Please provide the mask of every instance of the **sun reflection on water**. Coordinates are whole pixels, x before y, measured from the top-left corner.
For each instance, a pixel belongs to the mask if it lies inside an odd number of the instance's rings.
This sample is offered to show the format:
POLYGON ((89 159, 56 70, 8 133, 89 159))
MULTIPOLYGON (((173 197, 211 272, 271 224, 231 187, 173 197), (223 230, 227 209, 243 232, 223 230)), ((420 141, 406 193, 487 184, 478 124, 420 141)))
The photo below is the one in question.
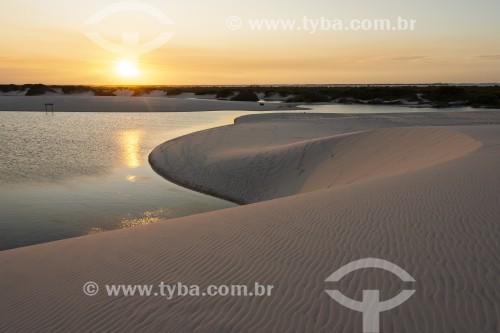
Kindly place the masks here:
POLYGON ((144 212, 139 216, 133 217, 135 216, 129 216, 122 219, 120 224, 120 228, 127 228, 136 226, 149 224, 156 223, 168 218, 172 215, 173 211, 168 209, 160 209, 153 211, 148 211, 144 212))
POLYGON ((123 159, 126 166, 133 169, 137 168, 141 165, 140 148, 141 141, 144 133, 142 130, 127 130, 119 133, 119 139, 120 145, 122 149, 123 159))
POLYGON ((92 228, 88 229, 87 234, 89 235, 103 233, 105 230, 99 227, 90 227, 92 228))
POLYGON ((132 182, 136 182, 137 178, 138 177, 133 175, 129 175, 126 177, 127 181, 132 182))
POLYGON ((110 230, 128 228, 143 225, 155 223, 174 217, 178 213, 178 209, 171 209, 162 208, 152 211, 147 211, 137 214, 129 214, 119 219, 114 223, 118 223, 110 228, 92 227, 87 230, 86 234, 90 235, 97 234, 110 230))

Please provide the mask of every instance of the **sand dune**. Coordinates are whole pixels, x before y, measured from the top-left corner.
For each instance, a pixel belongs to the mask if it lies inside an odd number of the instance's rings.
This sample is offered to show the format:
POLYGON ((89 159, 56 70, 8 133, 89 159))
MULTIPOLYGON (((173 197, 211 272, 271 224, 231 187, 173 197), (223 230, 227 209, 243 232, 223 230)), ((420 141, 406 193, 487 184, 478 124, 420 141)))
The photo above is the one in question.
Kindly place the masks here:
POLYGON ((206 131, 198 134, 194 140, 174 140, 159 147, 151 154, 150 162, 158 172, 177 182, 208 193, 212 193, 239 203, 251 203, 328 188, 341 186, 361 181, 407 172, 452 159, 477 149, 481 143, 462 133, 448 129, 427 127, 382 129, 351 134, 329 136, 313 139, 297 139, 299 141, 262 144, 257 142, 263 140, 268 141, 289 136, 292 131, 267 127, 255 129, 253 125, 248 126, 241 124, 237 126, 230 126, 217 134, 219 140, 211 140, 214 135, 213 131, 206 131), (246 138, 241 132, 251 134, 246 138))
POLYGON ((79 332, 99 331, 232 332, 362 332, 362 314, 340 306, 326 294, 325 289, 338 288, 347 296, 360 300, 364 289, 381 289, 381 299, 391 298, 402 289, 412 288, 416 290, 412 298, 399 307, 381 314, 380 323, 381 332, 497 332, 500 312, 498 286, 499 262, 498 222, 500 218, 500 172, 500 115, 485 112, 477 114, 472 122, 466 116, 449 114, 440 120, 411 115, 372 116, 368 117, 301 115, 262 116, 239 119, 236 125, 196 133, 159 146, 150 156, 155 168, 180 182, 244 202, 277 198, 243 206, 134 228, 0 252, 0 287, 2 298, 0 309, 0 331, 79 332), (160 282, 207 285, 212 284, 273 284, 274 290, 271 297, 180 297, 170 300, 159 297, 107 297, 103 291, 93 297, 84 296, 82 286, 89 280, 101 284, 156 284, 160 282), (368 257, 386 259, 405 269, 417 281, 409 286, 385 271, 369 269, 352 273, 335 286, 324 281, 334 271, 351 261, 368 257), (473 122, 476 126, 441 127, 446 124, 464 125, 473 122), (406 128, 416 124, 427 127, 406 128))

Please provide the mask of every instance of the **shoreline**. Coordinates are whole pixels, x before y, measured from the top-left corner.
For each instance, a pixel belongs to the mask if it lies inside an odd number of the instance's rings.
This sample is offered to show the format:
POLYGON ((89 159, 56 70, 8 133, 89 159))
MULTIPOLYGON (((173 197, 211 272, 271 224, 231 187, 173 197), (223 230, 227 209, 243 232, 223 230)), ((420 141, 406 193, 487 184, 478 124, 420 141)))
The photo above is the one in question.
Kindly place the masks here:
MULTIPOLYGON (((170 149, 177 146, 178 142, 190 141, 198 136, 202 142, 213 135, 212 133, 225 132, 238 125, 243 125, 255 123, 277 122, 317 120, 323 122, 335 122, 330 125, 339 127, 338 121, 348 121, 353 118, 365 124, 357 124, 358 128, 345 131, 337 129, 328 134, 336 136, 347 135, 351 132, 368 131, 394 127, 394 121, 400 126, 442 126, 449 127, 470 125, 471 119, 476 119, 474 125, 500 124, 500 114, 495 111, 470 111, 472 112, 449 113, 425 113, 413 112, 409 113, 353 114, 300 113, 275 113, 246 115, 235 118, 234 124, 192 133, 167 141, 154 148, 148 156, 148 160, 152 168, 158 175, 175 184, 203 194, 209 195, 241 205, 245 205, 260 201, 254 201, 228 194, 226 189, 217 187, 206 186, 206 179, 187 179, 182 177, 182 169, 175 165, 175 163, 188 163, 192 154, 204 154, 188 150, 182 153, 176 152, 172 154, 179 158, 175 160, 163 158, 171 154, 170 149), (184 161, 182 156, 186 156, 184 161)), ((196 168, 202 170, 201 166, 197 164, 196 168)), ((239 174, 235 177, 245 176, 239 174)), ((210 158, 207 154, 204 158, 210 158)), ((265 198, 269 200, 274 198, 265 198)))
POLYGON ((0 112, 4 111, 17 112, 45 112, 44 104, 49 103, 54 104, 54 113, 61 112, 146 112, 179 112, 212 111, 266 111, 289 110, 306 110, 293 103, 282 104, 272 103, 265 103, 261 105, 257 102, 248 102, 217 100, 199 99, 192 99, 161 97, 135 97, 113 96, 85 96, 44 95, 40 96, 0 96, 0 112))
POLYGON ((128 96, 106 96, 43 95, 39 96, 0 96, 0 112, 45 112, 45 103, 53 104, 54 113, 69 112, 96 113, 104 112, 139 113, 186 112, 233 111, 300 111, 311 110, 311 108, 324 106, 341 107, 399 108, 408 110, 415 113, 422 112, 421 109, 428 109, 434 112, 470 112, 497 111, 500 109, 473 108, 468 106, 450 106, 446 108, 435 108, 431 104, 425 105, 403 104, 398 105, 384 104, 378 105, 362 103, 347 104, 341 103, 291 103, 271 101, 254 102, 236 101, 202 98, 161 97, 149 96, 132 97, 128 96), (455 111, 460 108, 470 110, 466 111, 455 111))
MULTIPOLYGON (((495 232, 500 218, 498 199, 500 156, 500 112, 477 113, 346 115, 310 114, 268 114, 243 116, 230 125, 182 136, 158 146, 151 155, 157 168, 168 168, 179 182, 197 184, 251 204, 151 224, 0 252, 0 285, 3 301, 0 305, 0 331, 95 331, 104 326, 111 331, 167 331, 171 332, 212 331, 302 331, 306 332, 362 331, 362 316, 332 300, 324 290, 331 286, 324 281, 335 271, 350 262, 364 258, 381 258, 400 266, 414 278, 412 298, 396 309, 381 314, 380 331, 420 331, 494 332, 498 324, 496 301, 499 250, 495 232), (168 301, 161 297, 113 297, 106 294, 107 285, 156 285, 160 282, 202 286, 258 283, 275 286, 270 297, 180 297, 168 301), (102 287, 97 296, 88 297, 81 288, 90 280, 102 287)), ((400 292, 402 281, 378 270, 350 276, 337 284, 340 291, 354 299, 362 299, 363 289, 380 290, 384 300, 400 292)))
POLYGON ((192 187, 175 179, 175 177, 171 177, 168 172, 164 172, 159 168, 154 159, 152 155, 154 151, 157 147, 148 155, 148 161, 153 171, 160 176, 166 180, 174 184, 199 193, 211 196, 234 203, 241 206, 249 203, 242 201, 236 200, 228 196, 226 196, 222 193, 216 193, 209 190, 204 190, 203 188, 194 186, 192 187))

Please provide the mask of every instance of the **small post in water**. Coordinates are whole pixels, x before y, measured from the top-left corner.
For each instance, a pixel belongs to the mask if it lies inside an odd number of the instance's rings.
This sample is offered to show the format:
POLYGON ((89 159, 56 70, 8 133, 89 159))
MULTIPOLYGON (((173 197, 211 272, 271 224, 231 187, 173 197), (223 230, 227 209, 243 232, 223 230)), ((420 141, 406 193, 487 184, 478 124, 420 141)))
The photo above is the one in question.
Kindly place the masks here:
POLYGON ((53 103, 46 103, 45 106, 46 115, 48 113, 49 109, 49 107, 53 115, 54 110, 53 103))

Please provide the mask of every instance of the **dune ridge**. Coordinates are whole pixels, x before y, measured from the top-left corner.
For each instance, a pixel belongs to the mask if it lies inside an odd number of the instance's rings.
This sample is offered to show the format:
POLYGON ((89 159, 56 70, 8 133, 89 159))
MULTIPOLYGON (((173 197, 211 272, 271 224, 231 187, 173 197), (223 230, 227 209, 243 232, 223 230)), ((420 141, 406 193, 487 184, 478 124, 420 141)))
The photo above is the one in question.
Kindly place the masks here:
MULTIPOLYGON (((327 295, 325 289, 337 288, 349 297, 360 300, 365 289, 379 289, 383 300, 389 299, 403 289, 415 288, 415 295, 401 306, 381 314, 380 332, 498 332, 500 315, 498 281, 500 256, 498 236, 500 172, 500 116, 494 113, 476 114, 472 126, 441 127, 447 123, 457 125, 455 115, 447 114, 448 120, 427 120, 410 116, 335 117, 303 115, 253 117, 251 122, 240 119, 235 126, 223 127, 178 138, 152 154, 168 154, 180 147, 190 147, 176 174, 195 171, 193 166, 210 167, 212 163, 236 165, 236 160, 245 164, 251 159, 298 153, 306 147, 308 152, 320 154, 317 161, 308 157, 307 174, 296 187, 300 193, 238 207, 127 229, 0 252, 0 331, 73 332, 107 331, 112 332, 362 332, 362 315, 338 304, 327 295), (215 284, 273 284, 272 297, 179 297, 169 300, 159 297, 109 297, 102 291, 95 297, 84 296, 81 286, 89 280, 104 284, 156 284, 160 282, 206 285, 215 284), (325 282, 326 278, 340 267, 352 261, 369 257, 385 259, 405 269, 417 281, 408 287, 388 272, 370 269, 355 272, 334 285, 325 282), (376 139, 388 140, 373 152, 371 163, 378 159, 381 164, 376 169, 361 164, 353 148, 368 152, 367 146, 377 146, 376 139), (332 179, 345 182, 336 187, 320 180, 340 161, 351 174, 332 179), (337 150, 337 161, 332 163, 322 147, 325 141, 337 150), (404 156, 406 146, 420 153, 413 156, 404 156), (440 127, 400 128, 416 124, 440 127), (419 166, 406 165, 408 158, 419 166), (373 173, 366 177, 364 167, 373 173), (317 173, 322 176, 311 183, 317 173), (386 168, 384 161, 393 162, 386 168)), ((249 185, 262 189, 267 196, 277 195, 267 188, 266 178, 249 185)), ((292 164, 289 175, 297 175, 296 164, 292 164)), ((199 175, 212 176, 202 168, 199 175)), ((286 194, 287 184, 279 194, 286 194)))
MULTIPOLYGON (((157 172, 174 181, 202 192, 214 194, 238 203, 251 203, 328 188, 340 186, 366 180, 414 170, 455 158, 479 148, 481 143, 462 133, 444 128, 419 127, 415 128, 395 128, 383 129, 288 142, 271 145, 256 146, 253 140, 243 144, 235 144, 231 137, 236 136, 231 131, 240 132, 245 130, 241 126, 230 126, 222 131, 220 140, 214 142, 209 139, 213 134, 209 131, 200 132, 189 140, 174 140, 157 147, 150 155, 150 163, 157 172)), ((259 133, 261 137, 279 135, 274 130, 264 133, 259 133)))

